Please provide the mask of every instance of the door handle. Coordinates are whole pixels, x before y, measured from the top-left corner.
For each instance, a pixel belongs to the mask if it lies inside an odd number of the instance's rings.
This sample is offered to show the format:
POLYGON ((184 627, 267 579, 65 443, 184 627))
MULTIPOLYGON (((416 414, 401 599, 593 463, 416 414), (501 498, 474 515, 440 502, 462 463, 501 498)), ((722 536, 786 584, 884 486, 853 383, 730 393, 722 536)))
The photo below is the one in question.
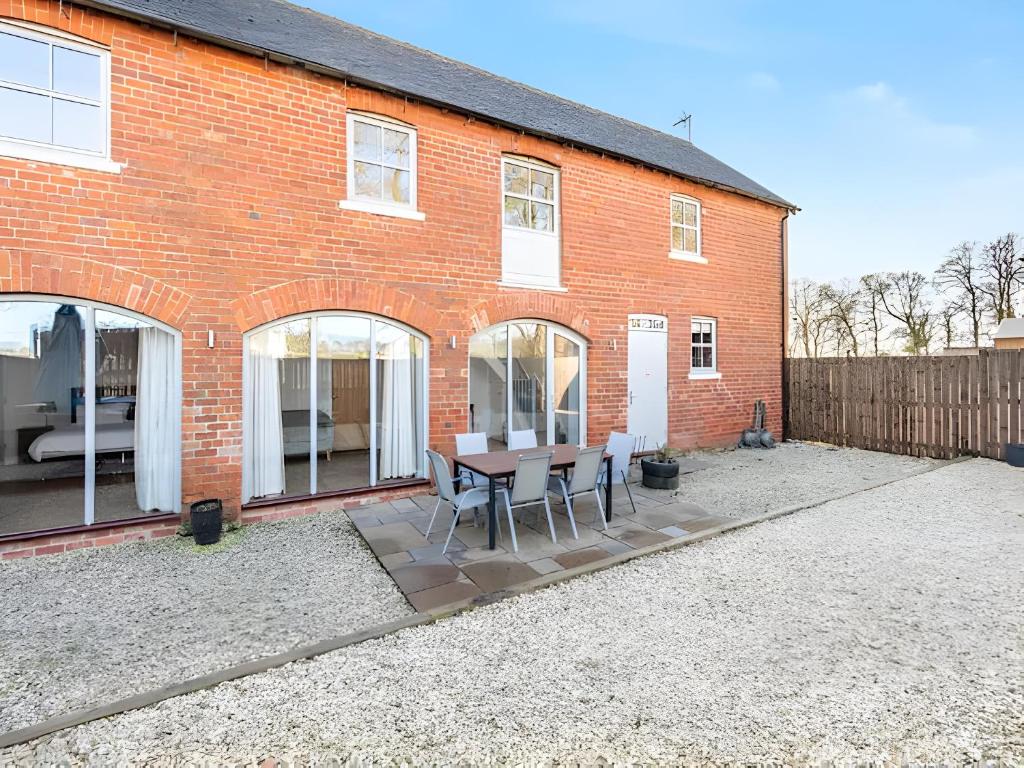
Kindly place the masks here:
POLYGON ((634 397, 634 395, 632 391, 629 391, 629 404, 632 404, 634 397))

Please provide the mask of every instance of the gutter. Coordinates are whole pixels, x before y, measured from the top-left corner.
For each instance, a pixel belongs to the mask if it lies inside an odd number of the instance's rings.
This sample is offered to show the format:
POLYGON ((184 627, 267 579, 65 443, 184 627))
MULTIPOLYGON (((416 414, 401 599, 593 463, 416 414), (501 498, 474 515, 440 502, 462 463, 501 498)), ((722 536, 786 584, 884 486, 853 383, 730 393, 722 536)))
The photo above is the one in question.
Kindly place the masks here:
POLYGON ((613 157, 707 186, 768 204, 795 213, 801 209, 787 201, 769 198, 701 177, 682 174, 677 171, 600 147, 574 142, 562 136, 520 126, 485 114, 473 112, 462 107, 356 76, 310 61, 206 32, 184 23, 108 5, 101 0, 73 0, 78 5, 177 33, 288 66, 297 66, 313 72, 374 90, 389 93, 440 108, 466 115, 479 120, 556 142, 565 146, 582 148, 594 153, 613 157))

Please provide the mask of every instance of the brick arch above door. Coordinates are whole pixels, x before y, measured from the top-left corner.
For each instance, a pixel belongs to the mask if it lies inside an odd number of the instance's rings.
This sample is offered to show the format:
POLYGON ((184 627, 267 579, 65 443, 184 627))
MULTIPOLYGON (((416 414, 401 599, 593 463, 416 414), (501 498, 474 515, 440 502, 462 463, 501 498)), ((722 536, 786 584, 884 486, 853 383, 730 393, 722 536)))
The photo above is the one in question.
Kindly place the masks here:
POLYGON ((264 324, 287 316, 317 311, 338 310, 365 312, 400 321, 430 337, 442 327, 439 313, 421 300, 408 293, 380 284, 334 278, 305 278, 262 289, 233 302, 232 311, 239 328, 244 332, 264 324))
POLYGON ((93 260, 58 254, 0 250, 0 293, 36 293, 86 299, 134 311, 180 330, 186 323, 192 296, 169 284, 134 271, 93 260))
POLYGON ((465 323, 474 333, 499 323, 525 318, 532 318, 551 321, 562 325, 574 331, 586 339, 590 340, 589 324, 583 311, 577 303, 560 294, 537 291, 524 291, 520 293, 500 295, 479 303, 470 308, 465 315, 465 323))

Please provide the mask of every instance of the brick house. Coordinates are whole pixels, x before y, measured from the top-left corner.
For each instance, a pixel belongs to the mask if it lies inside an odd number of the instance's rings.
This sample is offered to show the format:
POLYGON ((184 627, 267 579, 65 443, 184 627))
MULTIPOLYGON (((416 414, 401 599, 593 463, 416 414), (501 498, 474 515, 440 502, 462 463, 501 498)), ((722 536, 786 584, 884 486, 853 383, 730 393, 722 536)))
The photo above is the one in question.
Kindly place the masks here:
POLYGON ((768 427, 780 433, 781 369, 785 339, 786 218, 796 207, 687 142, 276 0, 190 2, 185 0, 0 0, 0 552, 9 557, 170 534, 193 500, 222 497, 229 515, 252 522, 423 491, 425 446, 452 453, 456 432, 479 431, 499 448, 511 430, 534 429, 540 442, 599 443, 617 429, 687 448, 729 445, 748 421, 755 398, 768 402, 768 427))

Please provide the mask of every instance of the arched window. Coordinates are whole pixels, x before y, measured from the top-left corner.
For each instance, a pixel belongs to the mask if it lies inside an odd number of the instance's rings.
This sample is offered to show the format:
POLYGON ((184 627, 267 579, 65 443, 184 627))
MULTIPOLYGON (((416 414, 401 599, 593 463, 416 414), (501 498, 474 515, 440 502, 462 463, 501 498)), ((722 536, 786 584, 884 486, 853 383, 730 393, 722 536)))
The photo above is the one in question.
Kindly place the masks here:
POLYGON ((157 513, 177 513, 180 508, 180 401, 181 339, 178 331, 126 310, 78 299, 22 295, 0 297, 0 535, 136 518, 157 513))
POLYGON ((586 341, 566 328, 540 320, 517 320, 491 327, 473 336, 470 343, 470 431, 487 433, 490 442, 496 449, 505 446, 509 431, 530 429, 536 432, 538 445, 566 443, 582 445, 586 438, 586 341))
POLYGON ((394 321, 359 313, 319 312, 286 318, 246 333, 243 369, 244 425, 243 500, 310 495, 370 487, 401 479, 425 476, 427 340, 423 335, 394 321))

